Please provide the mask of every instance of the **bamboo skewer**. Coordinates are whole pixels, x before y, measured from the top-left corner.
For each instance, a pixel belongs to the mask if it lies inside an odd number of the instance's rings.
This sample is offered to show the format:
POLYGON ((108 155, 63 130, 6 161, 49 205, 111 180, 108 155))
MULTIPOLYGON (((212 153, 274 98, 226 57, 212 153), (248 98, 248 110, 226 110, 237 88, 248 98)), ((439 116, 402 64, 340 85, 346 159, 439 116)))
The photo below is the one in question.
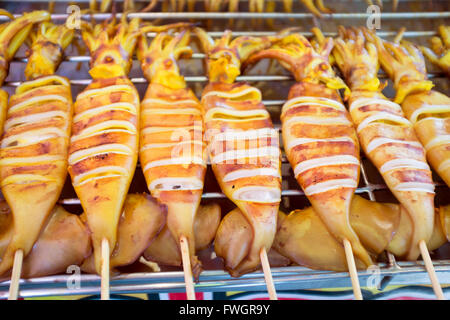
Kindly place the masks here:
POLYGON ((445 295, 444 297, 443 291, 436 274, 427 246, 424 240, 423 240, 419 242, 419 245, 422 257, 423 260, 427 271, 429 275, 434 292, 438 300, 445 300, 445 295))
POLYGON ((354 295, 356 300, 363 300, 362 293, 360 287, 357 270, 353 254, 352 248, 350 242, 346 239, 344 239, 343 243, 344 245, 345 253, 348 267, 352 284, 354 295))
POLYGON ((109 244, 108 240, 105 238, 102 240, 101 251, 102 258, 101 263, 101 300, 109 300, 110 298, 110 285, 109 287, 110 279, 110 253, 109 244))
POLYGON ((15 252, 13 268, 12 269, 11 280, 9 290, 9 295, 8 300, 17 300, 18 296, 19 288, 19 283, 22 269, 23 259, 23 250, 20 249, 15 252))
POLYGON ((190 260, 188 242, 185 236, 181 236, 180 239, 180 244, 182 260, 184 274, 186 290, 187 298, 189 300, 196 300, 194 286, 193 282, 193 278, 190 260))
POLYGON ((263 247, 260 252, 260 255, 261 263, 267 288, 270 300, 278 300, 278 299, 275 287, 273 281, 273 279, 271 271, 266 249, 263 247))

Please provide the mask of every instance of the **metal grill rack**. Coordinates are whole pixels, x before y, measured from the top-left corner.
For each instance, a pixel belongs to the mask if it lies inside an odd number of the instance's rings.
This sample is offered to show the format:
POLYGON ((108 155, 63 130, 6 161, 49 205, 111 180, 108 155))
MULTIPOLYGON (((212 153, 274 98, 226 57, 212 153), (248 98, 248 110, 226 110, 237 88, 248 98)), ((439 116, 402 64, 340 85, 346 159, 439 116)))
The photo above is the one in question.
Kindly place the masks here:
MULTIPOLYGON (((248 35, 259 36, 271 35, 285 26, 298 26, 304 36, 311 36, 310 27, 319 26, 326 36, 336 36, 337 25, 354 26, 364 25, 369 16, 366 12, 367 4, 362 0, 328 1, 327 5, 336 9, 337 13, 318 19, 297 3, 294 7, 294 13, 284 13, 281 9, 281 0, 275 1, 279 11, 267 13, 251 13, 246 10, 247 1, 242 1, 240 13, 201 12, 200 1, 196 12, 161 12, 133 13, 128 16, 151 20, 160 19, 160 23, 179 21, 198 21, 207 25, 208 21, 213 21, 212 27, 207 28, 212 37, 220 37, 224 29, 229 27, 228 20, 233 19, 236 26, 231 26, 234 36, 248 35)), ((450 22, 450 3, 445 0, 430 1, 400 0, 399 12, 389 12, 390 1, 383 1, 386 5, 381 17, 381 30, 377 33, 383 38, 393 37, 400 26, 406 26, 409 30, 403 35, 412 41, 425 44, 427 39, 436 34, 438 25, 450 22)), ((137 264, 123 269, 121 274, 111 278, 111 294, 128 293, 148 293, 185 292, 183 271, 179 268, 163 268, 161 272, 149 272, 144 265, 137 264)), ((297 266, 272 268, 273 279, 277 290, 317 289, 322 288, 351 288, 351 283, 347 272, 319 271, 297 266)), ((206 267, 195 287, 195 291, 266 291, 263 272, 256 272, 234 279, 223 271, 219 258, 211 259, 212 248, 198 254, 206 267)), ((239 77, 237 81, 247 81, 262 90, 265 104, 271 114, 275 127, 280 129, 279 115, 289 89, 294 82, 292 77, 282 69, 270 69, 272 73, 267 73, 268 67, 263 63, 239 77)), ((36 297, 68 295, 100 294, 100 278, 96 275, 81 275, 80 289, 70 286, 72 274, 65 274, 24 280, 20 280, 20 296, 25 297, 36 297)), ((392 255, 386 253, 385 259, 378 264, 382 285, 429 285, 430 281, 422 261, 408 262, 396 261, 392 255)), ((79 53, 71 47, 66 53, 65 59, 57 73, 70 78, 74 97, 91 81, 88 73, 89 57, 79 53)), ((373 165, 363 155, 360 184, 356 193, 371 200, 396 202, 373 165)), ((297 183, 285 156, 282 156, 283 185, 281 209, 286 212, 310 205, 297 183)), ((207 80, 202 63, 204 54, 194 48, 195 53, 190 61, 181 61, 181 70, 186 80, 199 97, 207 80)), ((202 202, 220 202, 224 214, 234 207, 222 193, 209 167, 202 202)), ((450 245, 447 244, 432 254, 434 265, 441 284, 450 284, 450 245)), ((21 83, 26 60, 24 50, 20 50, 12 63, 10 73, 4 88, 11 93, 21 83)), ((0 0, 0 6, 15 14, 34 9, 47 9, 47 1, 33 0, 18 2, 0 0)), ((70 212, 81 213, 80 203, 68 179, 62 193, 60 201, 70 212)), ((436 84, 436 89, 450 95, 449 82, 441 72, 429 65, 429 76, 436 84)), ((437 205, 450 204, 450 189, 435 175, 437 205)), ((147 84, 136 60, 129 76, 143 97, 147 84)), ((52 21, 62 21, 67 18, 66 8, 69 1, 56 0, 52 21)), ((129 192, 147 192, 145 180, 138 167, 129 192)), ((9 281, 0 282, 0 299, 8 296, 9 281)), ((373 270, 358 272, 363 289, 373 270)), ((91 15, 97 22, 111 17, 109 13, 91 15)), ((87 8, 89 0, 77 1, 81 8, 87 8)), ((389 96, 393 96, 392 85, 384 92, 389 96)), ((83 15, 84 19, 91 19, 90 15, 83 15)), ((134 0, 139 5, 143 0, 134 0)), ((379 77, 386 79, 382 72, 379 77)), ((120 7, 122 1, 116 1, 120 7)), ((149 32, 148 37, 155 36, 149 32)))

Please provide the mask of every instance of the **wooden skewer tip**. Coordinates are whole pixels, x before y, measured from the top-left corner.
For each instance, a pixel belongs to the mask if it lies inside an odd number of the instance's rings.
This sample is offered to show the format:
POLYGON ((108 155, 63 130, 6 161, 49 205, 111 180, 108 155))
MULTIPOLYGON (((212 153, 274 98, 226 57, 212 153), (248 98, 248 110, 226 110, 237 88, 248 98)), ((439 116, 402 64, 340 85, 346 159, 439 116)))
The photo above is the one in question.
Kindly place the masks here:
POLYGON ((361 290, 356 266, 352 249, 351 244, 347 239, 344 239, 343 243, 344 245, 345 253, 352 285, 354 294, 356 300, 363 300, 363 298, 361 290))
POLYGON ((262 249, 261 247, 260 255, 261 263, 268 292, 270 300, 278 300, 277 294, 276 291, 274 284, 272 275, 268 258, 267 252, 265 247, 263 247, 262 249))
POLYGON ((182 260, 184 275, 185 280, 186 292, 188 300, 196 300, 193 279, 192 270, 190 261, 189 248, 187 239, 185 236, 181 236, 180 239, 180 245, 182 260))
POLYGON ((23 250, 20 249, 15 252, 13 265, 9 290, 9 293, 8 300, 17 300, 19 291, 19 284, 22 268, 23 261, 23 257, 24 255, 23 250))
POLYGON ((105 238, 102 240, 101 249, 101 300, 109 300, 110 298, 110 256, 109 241, 105 238))
POLYGON ((445 300, 445 296, 444 296, 442 288, 436 274, 433 263, 429 254, 429 252, 426 244, 424 240, 423 240, 419 242, 419 246, 423 261, 424 261, 425 266, 430 278, 432 287, 435 294, 438 300, 445 300))

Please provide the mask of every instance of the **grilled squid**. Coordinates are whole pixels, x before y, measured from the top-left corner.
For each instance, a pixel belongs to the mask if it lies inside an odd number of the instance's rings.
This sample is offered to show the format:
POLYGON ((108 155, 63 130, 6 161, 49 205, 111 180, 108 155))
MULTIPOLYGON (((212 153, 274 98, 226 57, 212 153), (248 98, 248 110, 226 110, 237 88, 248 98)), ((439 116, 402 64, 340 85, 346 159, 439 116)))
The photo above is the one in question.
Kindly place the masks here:
POLYGON ((450 26, 441 25, 438 29, 439 35, 431 38, 430 43, 431 48, 420 46, 422 53, 434 64, 444 71, 449 78, 450 76, 450 26))
POLYGON ((358 185, 360 169, 360 155, 358 139, 350 116, 342 102, 337 89, 348 89, 341 79, 335 76, 328 61, 328 56, 333 45, 331 39, 323 43, 316 52, 308 40, 299 34, 292 34, 286 36, 270 48, 256 53, 249 58, 247 63, 251 64, 263 58, 272 58, 280 60, 283 66, 292 72, 297 82, 290 90, 287 101, 283 106, 281 115, 283 142, 287 157, 292 167, 296 178, 317 213, 330 231, 341 244, 346 238, 350 243, 356 256, 367 266, 371 265, 372 260, 349 223, 349 208, 354 193, 358 185))
POLYGON ((201 264, 195 255, 194 221, 202 195, 207 162, 206 149, 206 144, 203 140, 204 129, 203 118, 203 108, 193 92, 186 85, 184 78, 180 75, 176 60, 185 54, 189 55, 193 52, 187 45, 189 38, 189 31, 182 31, 175 38, 166 33, 159 33, 149 46, 145 37, 141 37, 138 53, 144 74, 150 83, 141 105, 141 122, 139 158, 148 188, 152 195, 168 207, 167 227, 179 247, 181 237, 186 237, 189 247, 190 258, 193 275, 197 280, 201 270, 201 264))
POLYGON ((90 71, 93 81, 76 97, 69 154, 69 171, 74 188, 79 198, 87 218, 87 222, 92 234, 96 270, 100 274, 101 260, 101 242, 106 239, 111 249, 115 247, 117 235, 117 227, 126 195, 134 173, 137 161, 139 118, 140 104, 138 92, 132 83, 127 77, 131 64, 132 55, 139 35, 139 20, 134 19, 127 23, 125 14, 120 23, 112 22, 93 26, 85 24, 82 31, 83 39, 91 54, 91 67, 90 71))
POLYGON ((382 40, 366 29, 365 36, 370 42, 374 43, 377 49, 381 66, 393 81, 396 92, 395 102, 401 104, 404 114, 414 127, 416 134, 426 151, 427 159, 431 166, 445 182, 450 187, 450 98, 444 94, 433 90, 433 83, 428 80, 423 56, 418 48, 411 43, 404 41, 400 44, 382 40))
POLYGON ((281 194, 280 154, 278 131, 274 129, 270 117, 261 100, 261 91, 245 83, 233 83, 240 72, 240 65, 251 53, 269 46, 275 38, 263 38, 241 37, 231 40, 231 31, 226 31, 222 38, 214 42, 202 29, 195 29, 207 55, 207 65, 209 77, 209 83, 203 91, 201 100, 205 113, 204 117, 209 156, 214 173, 223 192, 236 204, 251 227, 248 243, 230 246, 230 243, 223 243, 217 237, 215 248, 217 255, 224 258, 226 267, 233 276, 252 271, 260 265, 260 251, 264 248, 268 251, 272 244, 276 229, 276 220, 281 194))
MULTIPOLYGON (((50 17, 49 13, 45 11, 35 11, 30 13, 26 13, 20 17, 16 19, 8 12, 6 10, 0 9, 0 15, 9 17, 12 21, 0 25, 0 85, 1 87, 8 74, 9 68, 9 63, 19 48, 28 36, 32 28, 33 24, 48 20, 50 17)), ((0 88, 0 137, 3 132, 3 128, 8 104, 8 93, 0 88)))
POLYGON ((431 171, 426 161, 425 150, 416 135, 413 125, 405 116, 400 105, 387 99, 381 92, 383 88, 377 76, 379 66, 377 51, 374 45, 365 41, 364 36, 361 30, 340 28, 340 37, 335 40, 335 48, 333 52, 336 64, 341 70, 352 92, 348 101, 348 108, 363 150, 367 156, 377 168, 389 188, 409 214, 414 226, 414 231, 406 258, 414 261, 420 254, 419 243, 422 239, 427 243, 432 235, 434 223, 434 187, 431 171))
POLYGON ((21 249, 26 257, 39 235, 46 220, 58 199, 66 178, 69 137, 72 118, 72 98, 69 79, 53 74, 61 61, 64 48, 72 41, 74 31, 63 26, 56 26, 49 22, 42 22, 33 38, 31 52, 25 72, 27 80, 17 87, 15 94, 11 97, 4 127, 4 132, 0 145, 0 188, 12 211, 14 219, 14 232, 0 264, 0 275, 12 266, 14 253, 21 249), (43 53, 51 52, 51 59, 47 60, 43 53))

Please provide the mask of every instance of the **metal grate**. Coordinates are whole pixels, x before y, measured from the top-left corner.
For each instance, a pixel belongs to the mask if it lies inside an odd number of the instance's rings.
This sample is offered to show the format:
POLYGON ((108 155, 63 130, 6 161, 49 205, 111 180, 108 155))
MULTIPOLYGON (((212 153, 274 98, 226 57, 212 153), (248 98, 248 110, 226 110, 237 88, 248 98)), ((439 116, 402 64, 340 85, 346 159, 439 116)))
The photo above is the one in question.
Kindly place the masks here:
MULTIPOLYGON (((232 36, 250 35, 255 36, 272 35, 283 26, 301 26, 304 36, 311 36, 309 29, 313 26, 319 26, 326 36, 336 36, 336 25, 362 25, 369 16, 365 11, 365 1, 331 1, 330 7, 335 7, 339 13, 325 16, 320 20, 300 7, 295 8, 295 13, 251 13, 243 11, 239 13, 191 12, 176 13, 166 12, 132 13, 129 17, 139 17, 145 20, 162 19, 161 23, 193 19, 202 22, 209 20, 216 22, 208 31, 211 36, 220 37, 227 26, 227 19, 234 19, 236 23, 250 21, 247 25, 237 27, 232 36), (274 19, 274 23, 271 27, 264 22, 254 25, 253 19, 274 19)), ((438 24, 450 22, 450 10, 448 1, 437 1, 437 10, 430 10, 429 1, 402 0, 398 12, 384 12, 381 17, 382 26, 381 37, 394 37, 399 26, 411 26, 405 34, 411 41, 423 43, 430 37, 435 35, 438 24)), ((111 278, 111 293, 128 293, 185 292, 183 273, 180 268, 164 268, 162 272, 150 273, 144 266, 137 263, 122 270, 122 274, 111 278)), ((195 291, 266 291, 263 272, 255 272, 235 279, 223 271, 219 260, 211 258, 212 248, 198 254, 205 264, 205 269, 195 287, 195 291)), ((273 277, 277 290, 336 288, 350 288, 351 284, 348 273, 311 270, 303 267, 272 268, 273 277)), ((238 81, 247 81, 262 89, 265 104, 271 115, 276 128, 280 129, 279 113, 294 79, 281 68, 269 73, 267 66, 259 65, 247 74, 238 77, 238 81)), ((68 289, 67 284, 71 275, 57 275, 20 281, 20 293, 21 297, 92 294, 100 294, 100 278, 96 275, 82 275, 80 289, 68 289)), ((392 255, 386 253, 386 259, 378 264, 382 283, 395 285, 416 284, 430 284, 429 279, 422 262, 397 262, 392 255)), ((356 193, 371 200, 395 202, 394 198, 373 165, 363 156, 360 183, 356 193)), ((88 72, 89 56, 79 54, 74 48, 70 48, 65 59, 57 73, 70 78, 74 97, 91 81, 88 72)), ((283 185, 281 209, 286 212, 310 205, 296 181, 284 154, 282 160, 283 185)), ((189 85, 199 97, 207 79, 202 64, 203 54, 197 50, 190 61, 181 61, 181 71, 189 85)), ((233 206, 221 191, 209 167, 203 197, 204 202, 218 202, 226 214, 233 206)), ((441 283, 450 285, 450 246, 447 244, 432 255, 437 274, 441 283)), ((13 61, 5 87, 11 93, 23 80, 23 70, 27 60, 22 49, 13 61)), ((0 6, 16 14, 34 9, 47 9, 46 1, 30 0, 17 3, 0 0, 0 6)), ((81 213, 81 207, 68 177, 60 201, 70 212, 81 213)), ((142 98, 148 83, 143 76, 138 62, 134 61, 130 76, 142 98)), ((437 90, 450 94, 449 82, 442 73, 429 65, 429 77, 435 81, 437 90)), ((435 182, 437 187, 436 204, 449 204, 450 189, 435 175, 435 182)), ((138 167, 129 192, 148 192, 142 172, 138 167)), ((52 20, 61 21, 67 18, 64 8, 69 1, 57 0, 55 7, 58 13, 52 14, 52 20)), ((0 282, 0 298, 7 298, 9 281, 0 282)), ((367 279, 373 274, 369 271, 358 272, 363 288, 367 279)), ((98 21, 110 18, 110 14, 93 14, 93 18, 98 21)), ((86 8, 88 0, 76 2, 86 8)), ((392 87, 388 87, 386 95, 393 94, 392 87)), ((386 79, 386 75, 380 72, 380 78, 386 79)), ((148 37, 154 37, 155 33, 149 33, 148 37)), ((88 14, 82 18, 92 19, 88 14)))

